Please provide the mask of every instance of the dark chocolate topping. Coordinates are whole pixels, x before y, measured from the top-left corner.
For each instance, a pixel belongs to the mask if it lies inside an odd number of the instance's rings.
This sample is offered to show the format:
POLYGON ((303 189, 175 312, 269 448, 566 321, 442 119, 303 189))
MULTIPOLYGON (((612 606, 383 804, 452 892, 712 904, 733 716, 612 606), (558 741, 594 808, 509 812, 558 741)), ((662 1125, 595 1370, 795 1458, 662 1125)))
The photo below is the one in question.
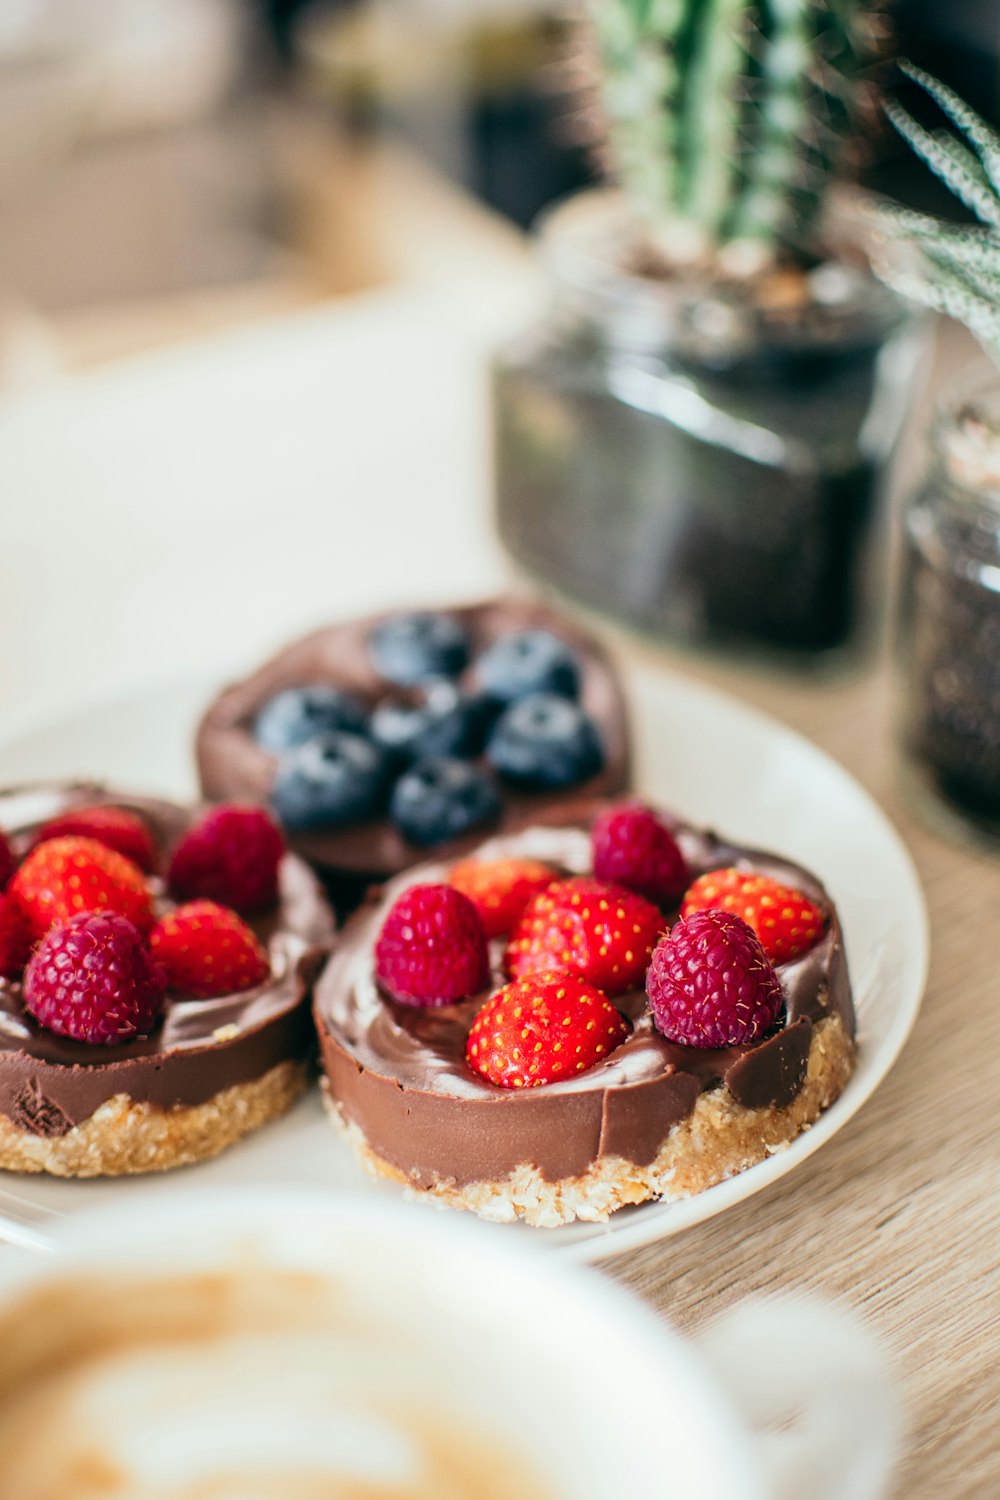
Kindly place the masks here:
MULTIPOLYGON (((375 672, 366 643, 373 626, 389 616, 380 615, 323 629, 295 643, 248 678, 226 690, 209 708, 197 732, 196 753, 203 791, 212 800, 268 801, 278 762, 255 742, 250 729, 256 712, 282 688, 329 682, 358 696, 369 706, 396 691, 375 672)), ((572 806, 583 796, 603 795, 623 789, 629 781, 629 742, 624 701, 614 670, 597 642, 562 616, 542 606, 508 599, 449 610, 465 627, 471 640, 473 663, 459 681, 475 685, 475 656, 499 636, 510 631, 543 627, 567 642, 581 667, 580 703, 600 729, 605 755, 603 770, 580 786, 561 792, 526 792, 504 784, 501 829, 523 826, 543 808, 572 806)), ((426 851, 408 843, 385 818, 343 828, 290 833, 292 847, 320 868, 350 873, 371 880, 385 879, 426 857, 426 851)), ((484 837, 481 829, 434 852, 451 859, 474 847, 484 837)))
MULTIPOLYGON (((58 1035, 40 1026, 23 1008, 20 984, 0 980, 0 1110, 21 1129, 48 1136, 60 1135, 90 1117, 99 1106, 118 1093, 161 1108, 204 1103, 226 1088, 257 1078, 284 1059, 306 1057, 312 1040, 308 1006, 314 980, 334 936, 332 918, 316 879, 300 859, 286 855, 279 872, 280 906, 250 923, 269 950, 272 974, 263 984, 246 991, 209 1000, 167 998, 163 1015, 151 1037, 110 1046, 91 1045, 58 1035)), ((0 824, 23 850, 39 824, 73 807, 105 801, 137 812, 152 830, 161 858, 196 814, 170 803, 113 792, 91 783, 68 787, 41 786, 0 792, 0 824)))
MULTIPOLYGON (((332 1092, 347 1117, 358 1124, 376 1154, 417 1182, 500 1180, 521 1163, 533 1164, 550 1182, 580 1174, 602 1156, 619 1156, 643 1166, 653 1161, 669 1130, 691 1112, 701 1092, 725 1083, 736 1102, 751 1108, 789 1105, 803 1084, 814 1023, 838 1013, 853 1037, 854 1015, 838 914, 821 884, 803 868, 777 857, 737 847, 712 835, 678 823, 675 830, 694 876, 733 864, 803 890, 828 916, 825 936, 803 957, 777 967, 786 1007, 776 1030, 759 1043, 722 1049, 699 1049, 671 1043, 655 1029, 643 990, 614 998, 633 1025, 632 1033, 605 1061, 574 1078, 528 1090, 508 1091, 494 1087, 470 1071, 465 1061, 465 1039, 485 994, 453 1006, 425 1009, 397 1005, 381 996, 374 979, 372 948, 388 906, 406 883, 444 879, 446 862, 424 865, 393 882, 352 918, 316 986, 314 1006, 324 1066, 332 1092)), ((578 808, 575 827, 539 826, 490 841, 481 851, 484 858, 512 854, 534 856, 573 873, 590 869, 589 827, 597 808, 578 808)), ((506 982, 498 966, 502 943, 495 949, 494 987, 506 982)), ((665 929, 677 915, 665 913, 665 929)))

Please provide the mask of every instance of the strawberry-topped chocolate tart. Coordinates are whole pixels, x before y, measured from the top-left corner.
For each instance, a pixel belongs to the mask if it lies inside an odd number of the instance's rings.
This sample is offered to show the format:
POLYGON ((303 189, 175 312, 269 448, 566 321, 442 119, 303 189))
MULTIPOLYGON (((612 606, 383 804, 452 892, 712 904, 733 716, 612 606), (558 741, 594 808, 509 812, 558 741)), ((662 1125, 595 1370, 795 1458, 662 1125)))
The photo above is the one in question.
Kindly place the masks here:
POLYGON ((96 785, 25 787, 0 795, 0 1168, 83 1177, 163 1170, 213 1156, 250 1131, 285 1112, 306 1086, 312 1042, 309 1011, 313 982, 333 939, 332 917, 315 877, 303 862, 286 852, 280 831, 261 809, 229 806, 193 811, 165 802, 112 793, 96 785))
POLYGON ((840 1095, 854 1064, 854 1014, 837 910, 816 877, 781 857, 739 847, 638 803, 580 805, 570 824, 544 823, 484 843, 471 858, 423 865, 392 882, 352 918, 317 983, 314 1002, 330 1116, 372 1172, 490 1219, 552 1226, 578 1219, 603 1220, 625 1205, 694 1194, 766 1158, 808 1127, 840 1095))

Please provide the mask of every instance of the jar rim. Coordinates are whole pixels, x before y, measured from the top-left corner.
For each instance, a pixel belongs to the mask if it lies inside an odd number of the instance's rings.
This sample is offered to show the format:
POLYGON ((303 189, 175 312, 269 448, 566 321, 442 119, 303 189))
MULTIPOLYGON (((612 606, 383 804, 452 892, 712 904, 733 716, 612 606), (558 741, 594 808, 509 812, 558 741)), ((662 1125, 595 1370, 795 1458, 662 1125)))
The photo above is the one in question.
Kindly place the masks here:
POLYGON ((607 187, 587 189, 556 202, 543 212, 536 224, 541 258, 555 286, 616 339, 625 343, 653 345, 671 336, 692 316, 701 323, 701 335, 726 337, 737 320, 761 337, 780 337, 784 343, 794 340, 797 325, 823 317, 832 327, 865 325, 866 339, 884 334, 910 312, 896 294, 876 279, 867 266, 851 263, 835 255, 802 273, 786 267, 783 274, 800 282, 800 300, 797 305, 746 296, 748 285, 761 286, 761 280, 728 278, 695 261, 668 275, 642 269, 642 254, 649 249, 639 220, 622 192, 607 187))

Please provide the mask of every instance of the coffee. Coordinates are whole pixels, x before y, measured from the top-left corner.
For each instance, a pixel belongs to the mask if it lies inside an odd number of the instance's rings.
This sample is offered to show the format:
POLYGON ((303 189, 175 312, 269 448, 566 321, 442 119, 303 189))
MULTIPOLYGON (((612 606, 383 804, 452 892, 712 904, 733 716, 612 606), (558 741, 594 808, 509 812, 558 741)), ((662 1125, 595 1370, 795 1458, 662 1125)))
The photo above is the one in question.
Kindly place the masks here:
POLYGON ((51 1235, 54 1257, 0 1256, 0 1500, 607 1500, 617 1496, 697 1500, 709 1491, 728 1499, 876 1500, 884 1494, 893 1445, 893 1406, 882 1363, 839 1315, 814 1306, 772 1302, 735 1314, 693 1350, 637 1300, 515 1232, 462 1221, 373 1194, 363 1199, 257 1185, 248 1189, 168 1191, 151 1203, 133 1194, 121 1208, 62 1222, 51 1235), (778 1432, 792 1411, 803 1421, 778 1432))
POLYGON ((248 1262, 207 1272, 140 1278, 78 1274, 44 1285, 0 1317, 0 1500, 470 1500, 547 1500, 552 1494, 504 1434, 490 1428, 490 1411, 475 1412, 414 1330, 374 1316, 372 1304, 334 1280, 307 1271, 269 1268, 248 1262))

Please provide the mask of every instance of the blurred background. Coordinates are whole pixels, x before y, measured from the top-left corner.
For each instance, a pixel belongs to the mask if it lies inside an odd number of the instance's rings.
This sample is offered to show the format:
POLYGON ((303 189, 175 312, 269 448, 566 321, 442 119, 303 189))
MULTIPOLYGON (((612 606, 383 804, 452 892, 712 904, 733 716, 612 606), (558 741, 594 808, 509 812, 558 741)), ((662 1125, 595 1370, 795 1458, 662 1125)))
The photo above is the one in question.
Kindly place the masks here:
MULTIPOLYGON (((316 621, 386 605, 468 597, 505 587, 514 567, 604 614, 631 588, 624 622, 683 639, 688 622, 651 615, 645 599, 691 601, 669 574, 678 545, 689 570, 712 558, 723 614, 735 597, 715 533, 698 531, 706 496, 741 497, 758 481, 722 436, 712 451, 663 449, 669 422, 648 418, 609 436, 544 369, 522 398, 518 367, 509 404, 515 426, 490 407, 490 362, 546 304, 546 269, 526 231, 544 207, 596 182, 593 95, 579 89, 580 13, 558 0, 0 0, 0 637, 0 707, 7 712, 86 698, 239 654, 243 665, 316 621), (575 423, 636 481, 635 525, 615 529, 626 556, 588 585, 620 484, 566 435, 575 423), (534 493, 538 465, 575 451, 584 470, 563 502, 534 493), (152 638, 130 627, 151 596, 179 586, 185 603, 152 638), (685 464, 691 499, 660 503, 660 481, 685 464), (117 588, 94 591, 90 577, 113 565, 117 588), (585 474, 611 487, 591 505, 585 474)), ((817 427, 819 482, 808 491, 779 464, 773 506, 792 539, 763 537, 759 577, 736 562, 741 589, 771 599, 770 569, 797 580, 806 554, 820 613, 832 592, 816 570, 865 568, 884 598, 881 556, 863 535, 843 543, 843 484, 861 510, 883 465, 855 446, 898 425, 879 394, 866 423, 874 363, 898 408, 915 405, 879 350, 883 334, 861 309, 859 335, 872 349, 820 368, 811 356, 781 377, 738 368, 726 390, 715 390, 710 349, 689 377, 724 414, 724 434, 775 420, 782 452, 804 423, 817 427), (843 410, 844 432, 829 420, 828 377, 843 410)), ((995 0, 863 0, 875 26, 892 12, 882 51, 927 63, 992 120, 1000 113, 1000 7, 995 0)), ((867 185, 954 218, 964 211, 873 109, 862 132, 867 185)), ((842 621, 763 623, 765 644, 814 646, 839 643, 842 621)), ((919 474, 927 406, 895 469, 897 494, 919 474)), ((787 322, 789 285, 763 285, 758 309, 787 322)), ((951 367, 976 353, 972 338, 953 328, 951 367)), ((711 343, 731 314, 714 307, 697 331, 711 343)))
MULTIPOLYGON (((505 224, 525 227, 543 205, 588 181, 592 169, 565 81, 572 19, 556 0, 4 0, 0 8, 0 279, 4 300, 5 381, 31 379, 50 362, 76 366, 392 279, 439 238, 454 245, 457 213, 475 244, 474 217, 462 213, 465 194, 505 224)), ((997 114, 1000 7, 992 0, 902 0, 895 15, 900 50, 954 83, 991 119, 997 114)), ((869 179, 909 201, 938 204, 930 178, 888 131, 871 156, 869 179)))

